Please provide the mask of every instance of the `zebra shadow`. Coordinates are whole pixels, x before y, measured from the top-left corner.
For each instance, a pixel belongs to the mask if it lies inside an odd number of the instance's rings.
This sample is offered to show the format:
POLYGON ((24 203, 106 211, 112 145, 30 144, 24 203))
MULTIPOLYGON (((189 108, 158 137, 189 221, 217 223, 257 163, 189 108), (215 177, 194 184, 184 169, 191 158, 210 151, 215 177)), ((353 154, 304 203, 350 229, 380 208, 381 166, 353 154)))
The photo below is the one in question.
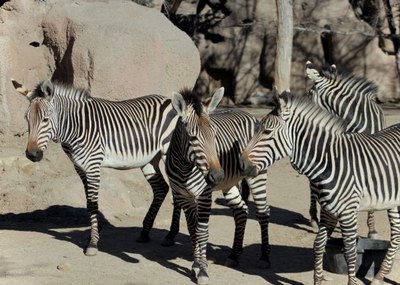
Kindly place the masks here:
MULTIPOLYGON (((117 227, 110 223, 99 210, 98 216, 99 220, 99 230, 101 238, 98 244, 99 250, 101 252, 107 253, 129 263, 140 263, 137 258, 130 256, 131 253, 138 254, 151 261, 155 261, 163 266, 190 276, 190 269, 183 268, 178 266, 174 263, 170 263, 169 260, 184 256, 188 261, 191 257, 191 248, 189 245, 190 240, 188 236, 183 234, 178 234, 177 239, 188 240, 188 248, 178 247, 161 247, 160 243, 167 234, 167 230, 152 229, 151 234, 152 239, 149 244, 137 243, 136 240, 139 236, 141 231, 141 227, 117 227), (158 246, 153 246, 158 241, 158 246)), ((0 230, 11 230, 25 232, 36 232, 46 234, 58 240, 69 242, 82 249, 82 255, 90 235, 88 214, 86 208, 80 208, 64 205, 56 205, 43 210, 37 210, 30 212, 16 214, 12 213, 0 214, 0 230), (66 229, 72 229, 67 232, 66 229)))
MULTIPOLYGON (((317 230, 312 228, 309 223, 309 219, 305 217, 301 214, 297 212, 291 211, 287 209, 275 207, 270 205, 270 222, 279 225, 290 227, 307 232, 307 233, 316 234, 317 230)), ((228 206, 227 206, 224 198, 216 198, 214 201, 215 205, 224 206, 224 208, 212 208, 212 215, 223 215, 232 216, 232 212, 228 206)), ((248 201, 249 213, 248 218, 250 219, 257 220, 256 213, 256 209, 254 204, 252 201, 248 201)))
MULTIPOLYGON (((131 255, 138 255, 148 260, 155 262, 164 267, 188 277, 193 282, 197 281, 192 277, 190 268, 184 267, 173 261, 179 258, 192 262, 190 237, 185 233, 179 233, 176 239, 177 245, 170 247, 162 247, 160 244, 168 230, 154 228, 151 233, 151 240, 148 245, 135 242, 141 231, 141 227, 125 227, 115 226, 108 221, 100 211, 99 218, 101 229, 101 238, 99 244, 99 251, 119 258, 124 261, 135 264, 141 261, 131 255)), ((83 250, 86 244, 89 233, 89 227, 88 216, 86 208, 80 208, 64 205, 58 205, 41 210, 17 214, 12 213, 0 214, 0 230, 11 230, 25 232, 37 232, 49 235, 55 239, 72 243, 83 250)), ((236 270, 251 275, 259 276, 272 284, 289 284, 298 285, 302 283, 280 276, 280 273, 298 273, 312 270, 312 249, 289 246, 272 245, 271 253, 272 269, 261 269, 256 266, 260 248, 260 244, 252 244, 244 247, 244 252, 240 259, 240 266, 228 270, 236 270), (291 258, 291 265, 287 266, 287 258, 291 258), (299 260, 299 262, 292 263, 292 260, 299 260)), ((230 246, 208 243, 208 255, 213 264, 222 266, 231 250, 230 246)))
MULTIPOLYGON (((99 218, 101 226, 101 239, 99 243, 99 251, 116 257, 133 264, 141 262, 131 254, 139 255, 150 261, 155 262, 164 267, 183 275, 195 284, 196 281, 192 275, 189 267, 182 266, 173 261, 179 258, 191 262, 192 258, 190 239, 188 235, 180 232, 176 238, 177 244, 171 247, 162 247, 160 244, 168 230, 154 228, 151 233, 151 240, 147 245, 135 242, 141 231, 141 227, 127 227, 115 226, 108 221, 100 211, 99 218)), ((12 213, 0 214, 0 230, 11 230, 25 232, 36 232, 46 234, 58 240, 69 242, 84 250, 89 233, 89 225, 86 208, 79 208, 63 205, 49 207, 44 210, 38 210, 31 212, 16 214, 12 213)), ((260 244, 252 244, 244 247, 239 266, 228 269, 260 277, 270 284, 284 284, 299 285, 303 283, 280 275, 287 273, 301 273, 308 272, 311 281, 313 266, 313 254, 312 249, 292 246, 278 245, 271 245, 271 259, 272 265, 270 269, 263 269, 256 267, 260 248, 260 244)), ((208 245, 208 256, 211 261, 210 267, 223 265, 231 250, 229 246, 210 243, 208 245)), ((230 214, 230 208, 225 209, 213 209, 213 214, 230 214)), ((398 284, 388 279, 384 280, 389 284, 398 284)), ((279 214, 280 209, 274 208, 273 213, 279 214)), ((368 284, 368 280, 362 278, 363 283, 368 284)))

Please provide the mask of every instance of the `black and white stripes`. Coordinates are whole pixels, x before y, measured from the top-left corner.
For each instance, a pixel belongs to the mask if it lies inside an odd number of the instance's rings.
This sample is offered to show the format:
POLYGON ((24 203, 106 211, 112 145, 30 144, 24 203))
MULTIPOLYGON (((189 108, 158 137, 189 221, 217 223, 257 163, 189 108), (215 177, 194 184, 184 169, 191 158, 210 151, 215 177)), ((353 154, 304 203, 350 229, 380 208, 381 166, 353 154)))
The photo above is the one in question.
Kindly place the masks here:
MULTIPOLYGON (((143 223, 143 228, 139 241, 147 241, 156 215, 168 191, 168 185, 163 177, 159 168, 159 162, 166 155, 171 135, 177 120, 177 116, 171 105, 170 100, 160 95, 151 95, 124 101, 110 101, 90 96, 87 91, 46 81, 38 85, 36 89, 27 94, 23 93, 30 101, 30 105, 26 113, 29 129, 29 137, 26 153, 28 158, 34 161, 40 161, 49 141, 53 140, 61 143, 64 150, 71 160, 84 185, 91 224, 91 238, 86 251, 87 256, 97 254, 97 243, 99 239, 97 215, 98 211, 98 197, 100 181, 100 167, 107 167, 122 169, 140 168, 153 189, 154 195, 153 201, 143 223)), ((177 232, 178 222, 173 222, 174 227, 172 231, 177 232)))
POLYGON ((389 272, 395 253, 399 249, 400 241, 400 175, 400 124, 385 129, 372 135, 368 134, 346 132, 346 123, 340 118, 332 116, 326 111, 317 106, 309 99, 305 97, 296 97, 285 92, 281 97, 280 114, 269 114, 265 119, 264 127, 256 137, 249 144, 242 158, 243 172, 260 171, 282 157, 278 153, 289 156, 294 168, 308 177, 318 193, 319 200, 322 209, 320 227, 314 244, 315 264, 314 284, 321 284, 323 278, 322 259, 327 239, 332 232, 337 222, 339 222, 345 246, 345 254, 349 272, 349 285, 356 284, 355 271, 357 223, 357 212, 361 210, 388 210, 391 227, 391 244, 380 270, 374 279, 373 284, 382 284, 384 276, 389 272), (272 153, 269 149, 275 149, 272 153))
POLYGON ((269 256, 270 248, 268 238, 269 208, 266 196, 266 173, 253 178, 246 178, 239 173, 239 157, 242 150, 255 132, 257 122, 254 117, 245 112, 237 110, 213 110, 222 98, 223 90, 219 89, 212 97, 210 105, 193 99, 190 93, 175 94, 174 105, 181 117, 173 134, 167 156, 166 165, 166 171, 170 179, 170 183, 176 202, 184 209, 193 246, 194 260, 192 267, 196 274, 198 284, 208 284, 206 249, 208 237, 208 221, 211 209, 211 191, 221 190, 229 207, 232 209, 235 222, 235 236, 232 251, 226 262, 228 266, 237 265, 239 256, 242 252, 244 232, 248 213, 247 205, 243 200, 239 189, 242 182, 247 184, 253 196, 257 211, 257 215, 261 228, 262 242, 260 259, 263 266, 269 266, 269 256), (225 176, 217 182, 209 177, 209 172, 203 170, 207 168, 211 171, 211 164, 222 168, 225 176), (203 157, 202 163, 196 162, 198 156, 203 157), (193 156, 188 155, 191 149, 195 153, 193 156))
MULTIPOLYGON (((382 130, 385 124, 383 111, 377 103, 376 97, 378 88, 374 83, 363 78, 348 74, 338 72, 337 67, 333 65, 318 71, 309 60, 306 64, 306 70, 307 76, 315 83, 308 93, 316 104, 334 115, 344 119, 346 126, 346 131, 371 134, 376 132, 382 130)), ((317 215, 317 196, 311 183, 311 199, 310 208, 311 224, 315 226, 318 220, 317 215)), ((374 211, 369 211, 367 223, 369 229, 368 236, 372 238, 377 238, 377 232, 375 228, 374 215, 374 211)))

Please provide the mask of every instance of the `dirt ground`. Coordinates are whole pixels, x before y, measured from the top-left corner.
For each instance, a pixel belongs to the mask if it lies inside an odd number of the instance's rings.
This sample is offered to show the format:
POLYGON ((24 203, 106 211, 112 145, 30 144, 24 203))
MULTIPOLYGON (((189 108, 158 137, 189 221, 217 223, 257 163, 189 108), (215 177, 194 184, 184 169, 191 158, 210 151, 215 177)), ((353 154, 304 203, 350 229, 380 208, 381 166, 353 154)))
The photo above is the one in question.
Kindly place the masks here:
MULTIPOLYGON (((139 170, 120 171, 105 168, 102 172, 100 207, 102 218, 101 238, 98 256, 88 257, 82 253, 89 233, 83 188, 71 164, 62 152, 59 145, 51 144, 42 162, 34 164, 24 158, 26 134, 20 134, 11 142, 1 141, 0 158, 0 284, 5 285, 81 285, 123 284, 128 285, 167 284, 182 285, 195 283, 190 271, 192 259, 190 241, 184 220, 181 221, 181 232, 177 237, 175 246, 167 248, 160 245, 169 227, 172 207, 170 194, 162 207, 151 233, 151 241, 146 244, 135 243, 135 239, 139 236, 142 220, 151 201, 150 188, 139 170)), ((208 251, 210 284, 228 284, 232 285, 253 284, 312 284, 313 272, 313 256, 312 247, 316 232, 308 224, 309 193, 307 180, 293 170, 288 160, 284 159, 270 168, 268 184, 269 201, 271 208, 270 241, 272 247, 271 258, 272 266, 269 270, 256 267, 259 256, 260 232, 253 207, 250 203, 250 217, 247 223, 243 255, 237 268, 228 268, 223 266, 225 259, 229 254, 233 236, 234 225, 230 210, 225 205, 221 193, 214 193, 213 211, 210 220, 210 233, 208 251)), ((389 239, 389 227, 385 211, 375 214, 380 239, 389 239)), ((400 253, 387 280, 387 284, 400 284, 400 253)), ((326 277, 332 280, 324 284, 346 284, 348 276, 326 272, 326 277)), ((400 110, 385 109, 388 125, 400 122, 400 110)), ((366 236, 366 213, 359 213, 359 236, 366 236)), ((358 284, 369 284, 370 278, 360 278, 358 284)), ((250 109, 258 115, 265 114, 266 110, 250 109)))

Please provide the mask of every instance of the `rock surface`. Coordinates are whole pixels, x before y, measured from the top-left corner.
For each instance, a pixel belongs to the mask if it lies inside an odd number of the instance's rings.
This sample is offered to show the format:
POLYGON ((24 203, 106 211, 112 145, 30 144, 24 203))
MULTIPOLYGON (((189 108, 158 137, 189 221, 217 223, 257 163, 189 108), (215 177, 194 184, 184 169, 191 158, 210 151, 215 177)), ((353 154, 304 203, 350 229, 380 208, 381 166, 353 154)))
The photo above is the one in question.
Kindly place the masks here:
POLYGON ((189 37, 171 23, 165 16, 155 9, 144 7, 133 2, 120 0, 110 1, 91 0, 65 1, 50 0, 44 1, 11 0, 0 7, 0 133, 1 141, 8 140, 4 136, 19 133, 27 128, 23 116, 28 102, 16 93, 9 79, 13 78, 31 88, 44 79, 49 78, 88 89, 93 96, 119 100, 157 93, 167 96, 185 86, 193 87, 200 70, 200 60, 198 51, 189 37))

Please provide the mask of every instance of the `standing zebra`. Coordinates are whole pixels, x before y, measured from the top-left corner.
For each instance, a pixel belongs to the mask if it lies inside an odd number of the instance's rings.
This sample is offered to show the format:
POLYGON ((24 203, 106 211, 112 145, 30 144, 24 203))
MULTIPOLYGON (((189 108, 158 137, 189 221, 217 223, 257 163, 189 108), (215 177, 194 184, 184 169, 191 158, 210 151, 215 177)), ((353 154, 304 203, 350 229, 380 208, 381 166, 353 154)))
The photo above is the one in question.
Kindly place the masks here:
MULTIPOLYGON (((192 243, 194 259, 192 268, 196 275, 198 284, 208 284, 206 249, 208 238, 208 224, 211 207, 211 199, 212 191, 222 190, 227 203, 233 212, 235 223, 235 235, 232 252, 225 263, 229 266, 235 266, 242 250, 244 233, 248 212, 247 205, 243 200, 238 187, 244 177, 239 172, 239 157, 241 152, 254 133, 257 122, 255 118, 247 113, 240 111, 224 110, 214 111, 223 96, 224 89, 220 88, 214 94, 209 102, 202 104, 199 98, 194 95, 188 90, 173 94, 172 103, 180 117, 171 139, 166 161, 166 169, 176 204, 182 207, 185 214, 192 243), (223 170, 224 175, 219 173, 223 170)), ((257 210, 257 215, 261 228, 262 242, 260 264, 269 267, 269 255, 270 249, 268 238, 269 208, 266 197, 266 172, 253 178, 245 178, 253 196, 257 210)))
MULTIPOLYGON (((346 123, 346 131, 371 134, 384 129, 384 116, 383 111, 377 103, 376 99, 377 87, 374 83, 363 78, 359 78, 355 76, 338 73, 335 64, 327 68, 318 72, 309 60, 306 64, 306 70, 307 76, 315 83, 309 93, 313 101, 322 108, 337 116, 341 117, 346 123)), ((317 210, 317 192, 312 190, 315 188, 310 183, 311 193, 310 213, 311 219, 311 223, 314 227, 318 225, 317 210)), ((377 234, 375 227, 373 211, 368 211, 368 217, 367 222, 369 230, 368 235, 371 238, 376 238, 377 234)))
MULTIPOLYGON (((151 186, 154 194, 152 203, 143 221, 143 227, 138 242, 145 242, 149 240, 149 234, 158 211, 170 188, 164 179, 159 168, 159 161, 165 157, 169 144, 170 138, 178 117, 172 107, 169 99, 158 95, 152 95, 130 100, 115 102, 93 97, 87 91, 53 83, 47 80, 41 83, 32 91, 13 80, 14 87, 31 102, 26 113, 29 130, 29 136, 26 151, 26 157, 35 162, 42 159, 44 151, 51 140, 61 143, 63 149, 72 162, 84 185, 91 226, 90 240, 85 251, 86 255, 97 255, 97 244, 99 240, 98 221, 98 197, 100 181, 100 167, 108 167, 118 169, 125 169, 140 168, 151 186)), ((172 222, 170 235, 174 236, 179 229, 179 220, 172 222)))
POLYGON ((314 254, 315 258, 314 273, 314 284, 321 284, 323 279, 323 255, 327 241, 338 221, 343 236, 345 256, 348 268, 348 285, 356 284, 355 269, 356 256, 357 212, 368 210, 387 210, 391 228, 391 240, 390 245, 379 271, 372 281, 374 285, 383 284, 384 277, 389 271, 392 265, 394 257, 400 246, 400 139, 400 124, 395 125, 374 134, 354 133, 346 132, 346 122, 338 117, 332 116, 326 111, 317 106, 307 97, 296 97, 284 91, 280 97, 280 106, 263 119, 263 124, 259 131, 249 143, 241 158, 242 173, 255 175, 282 157, 289 156, 293 167, 300 173, 308 177, 315 187, 322 210, 319 230, 314 243, 314 254))

